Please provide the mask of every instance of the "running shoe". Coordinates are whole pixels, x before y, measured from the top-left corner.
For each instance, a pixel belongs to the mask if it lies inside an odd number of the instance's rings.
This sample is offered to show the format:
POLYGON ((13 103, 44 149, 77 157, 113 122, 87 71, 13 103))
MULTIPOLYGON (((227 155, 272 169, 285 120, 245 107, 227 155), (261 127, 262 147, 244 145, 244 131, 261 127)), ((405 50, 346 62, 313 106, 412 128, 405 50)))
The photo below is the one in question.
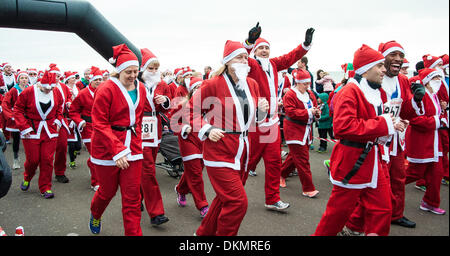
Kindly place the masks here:
POLYGON ((422 201, 419 208, 424 211, 428 211, 438 215, 443 215, 447 212, 446 211, 440 208, 436 207, 434 207, 430 205, 423 201, 422 201))
POLYGON ((23 191, 27 191, 29 187, 30 184, 29 181, 23 181, 21 185, 20 184, 20 189, 23 191))
POLYGON ((204 218, 206 215, 209 209, 209 206, 204 206, 206 207, 201 208, 200 212, 201 218, 204 218))
POLYGON ((20 165, 18 157, 17 159, 14 159, 13 164, 13 169, 20 169, 20 165))
POLYGON ((345 225, 341 232, 338 233, 337 236, 364 236, 364 233, 360 232, 354 231, 350 229, 346 226, 345 225))
POLYGON ((186 195, 184 195, 180 194, 177 190, 177 184, 174 189, 177 194, 177 202, 178 206, 183 207, 185 207, 187 204, 186 195))
POLYGON ((73 162, 69 162, 69 167, 72 169, 76 169, 77 165, 76 165, 75 161, 71 161, 73 162))
POLYGON ((257 176, 257 175, 256 171, 251 171, 250 169, 249 174, 249 175, 253 177, 257 176))
POLYGON ((329 160, 324 160, 323 164, 327 169, 328 176, 330 176, 330 160, 328 159, 329 160))
POLYGON ((69 181, 69 179, 64 175, 56 175, 55 177, 58 182, 63 183, 68 183, 69 181))
POLYGON ((99 234, 101 230, 101 218, 99 219, 95 219, 91 213, 89 224, 90 231, 94 234, 99 234))
POLYGON ((442 178, 441 182, 443 185, 447 185, 448 187, 449 183, 449 180, 443 179, 442 178))
POLYGON ((275 204, 269 205, 265 204, 265 207, 270 210, 281 211, 283 211, 287 209, 287 207, 288 209, 290 205, 289 203, 285 203, 280 200, 281 201, 276 202, 275 204))
POLYGON ((54 198, 54 193, 50 190, 49 190, 45 191, 45 192, 41 194, 45 199, 49 199, 54 198))
POLYGON ((151 223, 153 226, 157 226, 167 222, 170 220, 165 216, 163 215, 158 215, 158 216, 151 218, 151 223))
POLYGON ((426 186, 421 186, 415 185, 415 188, 424 192, 426 192, 426 186))

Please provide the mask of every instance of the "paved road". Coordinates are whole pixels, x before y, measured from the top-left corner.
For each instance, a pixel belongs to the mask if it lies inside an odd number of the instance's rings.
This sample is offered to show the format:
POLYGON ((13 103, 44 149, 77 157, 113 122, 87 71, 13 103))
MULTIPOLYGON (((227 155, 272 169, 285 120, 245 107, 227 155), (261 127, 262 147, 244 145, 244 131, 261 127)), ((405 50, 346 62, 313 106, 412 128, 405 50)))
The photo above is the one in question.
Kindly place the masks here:
MULTIPOLYGON (((23 177, 23 167, 18 170, 13 170, 13 183, 8 195, 0 200, 0 225, 9 234, 13 234, 16 226, 24 226, 26 236, 65 236, 70 235, 91 236, 88 226, 90 203, 94 193, 90 188, 90 178, 86 162, 88 155, 87 151, 83 150, 77 160, 78 168, 74 170, 68 168, 66 173, 71 182, 64 184, 58 183, 54 178, 53 187, 55 198, 48 200, 44 199, 40 196, 37 184, 38 175, 32 180, 30 188, 27 192, 22 192, 19 187, 23 177)), ((310 159, 314 182, 320 193, 318 198, 312 199, 306 198, 301 195, 301 185, 298 177, 292 177, 287 180, 287 188, 281 188, 281 199, 292 204, 287 213, 267 211, 264 207, 264 165, 262 160, 257 169, 258 176, 249 178, 246 187, 249 203, 248 210, 240 229, 239 235, 246 236, 258 235, 263 236, 307 236, 313 233, 325 209, 332 188, 323 165, 323 160, 329 158, 330 153, 319 153, 310 151, 310 159)), ((170 221, 159 227, 152 227, 147 213, 143 212, 141 224, 144 236, 191 236, 198 227, 201 219, 189 194, 188 199, 188 206, 184 208, 178 207, 176 203, 176 195, 173 190, 178 180, 171 177, 162 169, 157 169, 157 176, 164 202, 165 211, 170 221)), ((449 215, 439 216, 419 210, 419 202, 424 194, 411 184, 406 187, 406 203, 405 216, 417 222, 417 227, 413 229, 408 229, 392 225, 390 236, 449 236, 449 215)), ((101 236, 122 236, 124 232, 122 222, 120 191, 108 207, 103 217, 101 236)), ((449 191, 447 186, 441 186, 441 207, 449 211, 449 191)), ((208 179, 206 171, 204 171, 205 189, 208 201, 212 200, 215 194, 208 179)), ((9 163, 12 164, 13 155, 11 144, 5 153, 9 163)), ((25 158, 21 144, 20 158, 22 166, 25 158)), ((163 158, 158 153, 158 162, 163 158)), ((318 149, 318 140, 314 144, 318 149)))

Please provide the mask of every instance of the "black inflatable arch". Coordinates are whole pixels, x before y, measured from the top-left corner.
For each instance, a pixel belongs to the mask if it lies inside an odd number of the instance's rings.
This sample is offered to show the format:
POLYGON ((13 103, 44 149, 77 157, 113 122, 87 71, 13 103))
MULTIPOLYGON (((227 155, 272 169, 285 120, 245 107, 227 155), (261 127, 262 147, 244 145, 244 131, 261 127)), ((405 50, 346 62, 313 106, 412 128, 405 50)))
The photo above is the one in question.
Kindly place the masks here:
POLYGON ((0 0, 0 27, 54 31, 71 32, 76 34, 96 51, 106 60, 113 56, 112 46, 124 43, 133 51, 141 63, 141 55, 140 50, 136 47, 126 38, 99 12, 87 1, 80 0, 0 0))

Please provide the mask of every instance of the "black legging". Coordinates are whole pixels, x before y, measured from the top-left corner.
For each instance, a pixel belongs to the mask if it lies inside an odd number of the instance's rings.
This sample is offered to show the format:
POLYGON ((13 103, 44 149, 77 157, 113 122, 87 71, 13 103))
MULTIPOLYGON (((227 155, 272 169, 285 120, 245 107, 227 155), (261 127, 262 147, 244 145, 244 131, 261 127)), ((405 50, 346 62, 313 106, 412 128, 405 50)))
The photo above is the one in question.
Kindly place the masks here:
POLYGON ((74 162, 76 158, 76 151, 80 151, 81 149, 81 138, 78 132, 77 131, 77 136, 78 140, 76 141, 69 141, 68 144, 68 150, 70 161, 70 162, 74 162))
POLYGON ((19 156, 20 137, 20 132, 11 132, 13 140, 13 145, 14 159, 17 159, 19 156))

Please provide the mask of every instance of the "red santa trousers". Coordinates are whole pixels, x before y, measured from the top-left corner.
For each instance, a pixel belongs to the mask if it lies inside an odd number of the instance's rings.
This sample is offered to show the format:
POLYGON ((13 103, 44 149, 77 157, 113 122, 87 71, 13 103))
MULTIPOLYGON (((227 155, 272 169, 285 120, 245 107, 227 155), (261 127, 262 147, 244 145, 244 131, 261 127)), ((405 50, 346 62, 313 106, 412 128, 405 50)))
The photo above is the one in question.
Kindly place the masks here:
MULTIPOLYGON (((199 236, 236 236, 238 232, 241 223, 246 213, 248 205, 248 201, 245 189, 244 188, 244 181, 247 173, 244 169, 246 158, 246 156, 241 158, 241 170, 237 171, 229 168, 221 167, 206 167, 210 181, 216 193, 216 195, 211 204, 208 211, 196 233, 199 236)), ((245 147, 243 152, 246 152, 245 147)))
POLYGON ((158 151, 158 147, 143 147, 143 154, 144 160, 143 160, 141 192, 142 192, 143 198, 145 204, 145 208, 151 218, 164 214, 164 209, 163 202, 160 190, 159 185, 156 179, 156 174, 155 163, 158 151))
POLYGON ((397 156, 390 156, 390 160, 387 166, 389 170, 391 188, 392 208, 392 220, 396 220, 402 218, 405 206, 405 186, 406 176, 405 155, 404 151, 401 150, 400 145, 397 150, 397 156))
POLYGON ((326 209, 313 235, 318 236, 336 236, 343 228, 358 205, 361 205, 364 210, 364 232, 367 234, 376 234, 382 236, 387 236, 390 230, 392 206, 391 205, 391 192, 388 174, 386 168, 380 168, 378 176, 378 183, 376 188, 350 189, 337 186, 333 186, 332 192, 327 204, 326 209))
POLYGON ((288 156, 282 164, 281 171, 281 177, 286 178, 292 172, 294 168, 297 168, 303 192, 310 192, 316 190, 312 180, 312 174, 310 169, 309 156, 309 145, 288 144, 289 152, 288 156))
POLYGON ((50 139, 46 133, 44 128, 41 133, 41 139, 24 139, 22 140, 26 157, 24 165, 24 180, 30 182, 35 175, 38 165, 40 170, 38 183, 40 192, 43 193, 48 190, 51 190, 52 185, 53 163, 53 158, 56 150, 57 138, 50 139))
POLYGON ((281 142, 280 129, 279 125, 276 124, 269 127, 258 127, 255 132, 249 132, 249 138, 251 143, 250 152, 250 157, 248 166, 248 170, 255 170, 262 156, 264 161, 265 171, 265 200, 266 204, 270 205, 280 201, 280 190, 279 190, 281 170, 281 142))
POLYGON ((65 175, 68 145, 68 132, 65 128, 64 126, 61 126, 57 140, 57 141, 54 164, 55 175, 62 176, 60 175, 65 175))
POLYGON ((426 190, 423 199, 423 201, 430 205, 434 207, 439 207, 440 203, 440 187, 443 173, 442 166, 442 161, 441 156, 438 162, 424 163, 414 163, 410 162, 406 171, 406 184, 416 181, 423 178, 425 181, 426 190))
MULTIPOLYGON (((87 161, 87 164, 90 170, 91 178, 91 186, 94 187, 97 185, 98 185, 98 181, 96 177, 95 169, 95 165, 91 162, 90 157, 89 157, 87 161)), ((84 143, 89 153, 90 155, 91 153, 91 144, 90 142, 86 142, 84 143)))
POLYGON ((448 156, 449 152, 449 139, 448 128, 443 128, 445 129, 439 129, 438 134, 439 132, 439 139, 441 140, 442 146, 443 155, 442 159, 443 177, 447 180, 449 180, 449 160, 448 156))
POLYGON ((122 203, 122 207, 123 223, 126 236, 142 236, 142 231, 140 226, 141 216, 140 204, 141 200, 140 188, 141 178, 142 160, 135 161, 128 161, 129 165, 127 169, 122 170, 116 166, 109 166, 95 165, 95 170, 100 186, 93 198, 91 204, 91 213, 95 219, 100 219, 112 199, 115 195, 119 186, 120 188, 122 203))
POLYGON ((204 184, 202 176, 202 173, 204 165, 202 159, 194 159, 183 162, 184 168, 184 172, 176 188, 179 193, 185 195, 191 193, 197 209, 199 210, 208 205, 208 204, 204 190, 204 184))

